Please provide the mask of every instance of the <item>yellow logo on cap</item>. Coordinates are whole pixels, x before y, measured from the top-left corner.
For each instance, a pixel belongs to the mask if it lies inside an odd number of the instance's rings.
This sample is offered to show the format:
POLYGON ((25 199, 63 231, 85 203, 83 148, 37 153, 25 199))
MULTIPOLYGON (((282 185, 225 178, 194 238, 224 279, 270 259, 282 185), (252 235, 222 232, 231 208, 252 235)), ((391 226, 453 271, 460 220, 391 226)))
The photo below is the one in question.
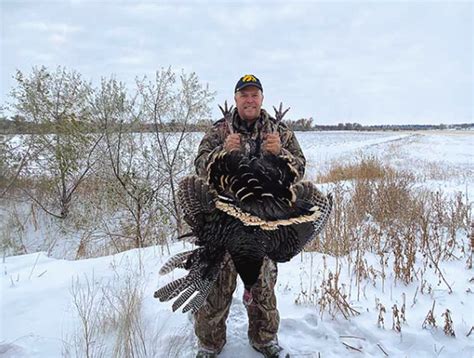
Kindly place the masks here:
POLYGON ((256 80, 255 76, 251 75, 246 75, 242 77, 242 81, 245 82, 257 82, 257 78, 256 80))

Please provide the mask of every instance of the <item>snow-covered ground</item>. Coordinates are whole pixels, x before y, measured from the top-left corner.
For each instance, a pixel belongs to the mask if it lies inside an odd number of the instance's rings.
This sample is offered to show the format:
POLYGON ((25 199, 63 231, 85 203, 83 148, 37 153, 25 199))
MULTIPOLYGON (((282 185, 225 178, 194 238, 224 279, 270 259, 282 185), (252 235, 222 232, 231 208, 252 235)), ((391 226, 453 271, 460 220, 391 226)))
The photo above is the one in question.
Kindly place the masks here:
MULTIPOLYGON (((363 283, 358 296, 355 286, 347 287, 349 303, 361 314, 347 320, 340 316, 334 318, 325 313, 322 317, 316 305, 295 303, 302 291, 308 291, 310 286, 317 287, 330 271, 335 272, 336 258, 314 253, 305 253, 294 258, 291 262, 279 265, 278 285, 276 289, 281 320, 279 335, 280 343, 292 353, 292 357, 339 357, 343 356, 366 357, 474 357, 474 332, 467 336, 474 323, 474 271, 467 269, 465 259, 443 262, 441 268, 453 290, 450 295, 445 284, 436 285, 438 277, 432 277, 433 290, 430 294, 418 292, 419 284, 405 285, 394 280, 389 272, 383 288, 380 279, 363 283), (395 303, 400 309, 405 299, 406 305, 406 320, 399 333, 392 329, 392 307, 395 303), (444 334, 442 313, 451 310, 455 337, 449 337, 444 334), (438 329, 422 329, 423 322, 434 301, 435 313, 438 329), (379 328, 377 302, 386 306, 384 327, 379 328)), ((67 349, 74 350, 70 344, 80 331, 81 325, 73 299, 73 292, 85 287, 99 296, 114 286, 116 290, 130 289, 129 280, 133 281, 142 293, 140 316, 148 357, 194 357, 196 346, 190 315, 171 312, 170 303, 160 303, 152 297, 155 289, 184 272, 177 272, 161 278, 158 274, 159 267, 170 256, 157 246, 100 258, 70 261, 47 257, 43 252, 3 258, 0 303, 0 357, 62 357, 67 349)), ((363 133, 297 133, 308 160, 309 176, 314 175, 332 161, 349 160, 360 154, 373 154, 398 167, 420 172, 435 165, 444 174, 427 178, 420 184, 435 189, 472 191, 474 187, 474 133, 467 132, 363 133)), ((247 343, 247 320, 242 300, 243 286, 239 283, 228 320, 227 343, 221 357, 260 357, 247 343)), ((108 315, 107 302, 90 300, 96 314, 108 315)), ((341 282, 352 282, 347 269, 341 271, 341 282)), ((365 259, 376 268, 379 258, 367 254, 365 259)), ((183 243, 171 244, 171 254, 183 250, 183 243)), ((102 326, 106 339, 112 339, 110 333, 113 328, 102 326)), ((337 265, 346 265, 345 258, 339 258, 337 265)), ((101 342, 97 341, 92 346, 97 349, 101 342)), ((115 356, 109 352, 103 356, 115 356)))
POLYGON ((313 132, 298 132, 297 136, 307 158, 308 164, 308 175, 311 176, 324 169, 333 161, 347 161, 362 156, 375 156, 395 166, 413 171, 422 171, 428 165, 437 165, 442 169, 457 169, 456 177, 472 181, 474 176, 474 135, 469 131, 418 131, 411 132, 320 132, 315 135, 313 132))
MULTIPOLYGON (((365 283, 360 301, 356 301, 356 294, 352 293, 351 303, 361 314, 348 320, 341 317, 333 319, 326 314, 322 319, 314 305, 296 305, 295 300, 301 291, 301 284, 307 289, 311 274, 315 284, 321 281, 324 269, 322 255, 306 253, 294 258, 291 262, 279 265, 279 274, 277 292, 281 322, 279 336, 281 344, 293 353, 292 357, 332 357, 348 355, 371 357, 383 357, 383 350, 391 357, 471 357, 474 353, 474 337, 465 337, 474 322, 474 283, 469 282, 474 272, 465 270, 464 262, 452 262, 443 267, 451 279, 455 293, 450 295, 443 287, 434 290, 433 296, 416 293, 416 286, 395 285, 390 277, 385 284, 385 293, 381 292, 380 283, 375 287, 365 283), (403 294, 407 295, 406 323, 402 325, 402 333, 392 330, 391 306, 396 303, 400 309, 403 303, 403 294), (422 324, 434 298, 436 300, 435 315, 441 327, 433 330, 422 330, 422 324), (441 313, 447 308, 451 309, 456 339, 443 334, 441 313), (385 328, 378 328, 377 321, 376 298, 386 307, 385 328), (346 348, 344 343, 361 350, 361 352, 346 348)), ((158 276, 158 269, 167 257, 159 254, 155 248, 148 248, 140 251, 134 250, 107 257, 77 261, 67 261, 48 258, 42 253, 6 258, 2 280, 2 345, 0 349, 3 357, 60 357, 64 346, 63 341, 72 335, 79 321, 72 303, 71 289, 74 279, 78 278, 84 284, 86 277, 100 286, 107 286, 119 274, 122 278, 131 276, 146 283, 144 287, 142 314, 149 327, 150 333, 159 332, 159 339, 148 343, 157 347, 157 357, 177 356, 182 357, 193 357, 196 342, 192 334, 192 324, 189 315, 176 312, 172 314, 169 303, 160 303, 152 297, 155 290, 171 278, 158 276), (177 354, 170 353, 178 348, 169 346, 175 342, 184 343, 177 354)), ((239 284, 235 293, 228 324, 228 342, 221 357, 260 357, 247 343, 247 323, 245 309, 242 303, 243 286, 239 284)), ((327 269, 333 269, 335 264, 333 258, 327 258, 327 269)), ((182 246, 181 242, 172 247, 173 252, 181 251, 182 246)))

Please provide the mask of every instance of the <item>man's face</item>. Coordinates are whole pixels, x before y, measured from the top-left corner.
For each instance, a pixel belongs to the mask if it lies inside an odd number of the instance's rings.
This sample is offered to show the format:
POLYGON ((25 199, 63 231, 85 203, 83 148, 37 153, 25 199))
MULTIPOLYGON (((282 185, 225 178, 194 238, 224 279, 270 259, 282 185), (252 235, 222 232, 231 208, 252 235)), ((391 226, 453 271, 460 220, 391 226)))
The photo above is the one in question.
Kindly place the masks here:
POLYGON ((249 86, 235 93, 234 99, 235 99, 236 106, 239 116, 244 120, 251 122, 255 121, 260 115, 261 108, 263 101, 263 95, 260 89, 253 86, 249 86))

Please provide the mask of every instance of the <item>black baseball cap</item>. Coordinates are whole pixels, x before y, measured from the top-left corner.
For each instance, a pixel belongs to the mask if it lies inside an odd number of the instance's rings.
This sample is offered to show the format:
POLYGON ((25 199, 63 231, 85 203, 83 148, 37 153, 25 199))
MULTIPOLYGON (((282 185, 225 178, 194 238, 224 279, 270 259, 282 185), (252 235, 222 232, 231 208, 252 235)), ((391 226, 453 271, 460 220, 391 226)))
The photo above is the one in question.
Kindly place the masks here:
POLYGON ((259 88, 263 93, 263 88, 261 83, 259 79, 255 76, 251 74, 247 74, 247 75, 242 76, 236 84, 234 93, 238 92, 244 88, 251 86, 252 86, 259 88))

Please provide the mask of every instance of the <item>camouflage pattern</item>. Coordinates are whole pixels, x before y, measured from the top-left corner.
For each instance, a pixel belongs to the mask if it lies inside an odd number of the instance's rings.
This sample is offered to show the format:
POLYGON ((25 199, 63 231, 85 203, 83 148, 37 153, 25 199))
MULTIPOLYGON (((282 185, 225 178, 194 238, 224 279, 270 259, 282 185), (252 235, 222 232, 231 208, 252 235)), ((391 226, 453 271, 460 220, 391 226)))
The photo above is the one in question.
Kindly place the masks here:
POLYGON ((247 308, 248 319, 249 323, 248 336, 250 342, 252 346, 259 348, 278 342, 277 336, 280 320, 279 313, 277 309, 277 305, 276 296, 274 290, 277 279, 277 264, 266 257, 256 285, 252 289, 253 302, 247 308))
MULTIPOLYGON (((206 303, 194 316, 195 321, 194 325, 195 333, 199 340, 199 347, 207 351, 220 353, 226 342, 226 320, 229 314, 233 294, 236 287, 237 273, 231 258, 227 256, 227 261, 207 299, 206 303)), ((266 346, 277 341, 277 334, 280 320, 274 290, 277 278, 277 265, 269 259, 265 259, 257 282, 252 289, 253 300, 247 308, 249 324, 248 335, 250 343, 257 348, 266 346)))
MULTIPOLYGON (((236 287, 237 274, 232 260, 228 256, 228 261, 220 274, 203 307, 194 315, 195 321, 194 327, 195 333, 199 340, 199 347, 207 351, 220 353, 226 342, 226 320, 229 314, 233 293, 236 287)), ((258 349, 278 342, 277 335, 280 320, 274 290, 277 278, 277 264, 267 258, 264 262, 257 283, 252 289, 253 300, 247 307, 248 318, 249 322, 248 337, 251 344, 258 349)), ((240 118, 235 108, 231 117, 232 132, 241 134, 241 142, 243 146, 256 142, 267 133, 279 132, 282 148, 280 154, 289 158, 291 164, 299 173, 298 180, 303 179, 306 161, 298 142, 293 132, 282 123, 278 123, 263 109, 258 120, 250 126, 240 118)), ((200 176, 206 178, 208 174, 207 167, 212 158, 223 149, 224 142, 231 129, 225 118, 218 120, 201 141, 195 163, 196 172, 200 176)))
MULTIPOLYGON (((234 133, 241 133, 241 143, 248 143, 248 139, 256 140, 261 137, 266 133, 279 132, 282 147, 280 155, 284 155, 290 158, 291 165, 296 168, 299 174, 298 180, 302 179, 304 175, 306 161, 299 144, 293 132, 282 123, 276 123, 275 119, 262 109, 260 117, 250 128, 246 122, 240 118, 235 108, 232 114, 232 126, 234 133)), ((207 177, 207 168, 208 164, 216 154, 223 150, 223 145, 227 136, 230 132, 228 122, 223 118, 216 122, 209 132, 205 135, 200 144, 197 156, 194 162, 197 174, 203 177, 207 177)))
POLYGON ((227 262, 221 271, 213 288, 212 288, 204 306, 202 306, 200 310, 194 314, 194 327, 195 333, 199 340, 199 347, 209 351, 217 352, 221 351, 226 342, 226 320, 228 316, 231 304, 232 295, 235 290, 237 274, 234 266, 229 256, 226 258, 227 262))

